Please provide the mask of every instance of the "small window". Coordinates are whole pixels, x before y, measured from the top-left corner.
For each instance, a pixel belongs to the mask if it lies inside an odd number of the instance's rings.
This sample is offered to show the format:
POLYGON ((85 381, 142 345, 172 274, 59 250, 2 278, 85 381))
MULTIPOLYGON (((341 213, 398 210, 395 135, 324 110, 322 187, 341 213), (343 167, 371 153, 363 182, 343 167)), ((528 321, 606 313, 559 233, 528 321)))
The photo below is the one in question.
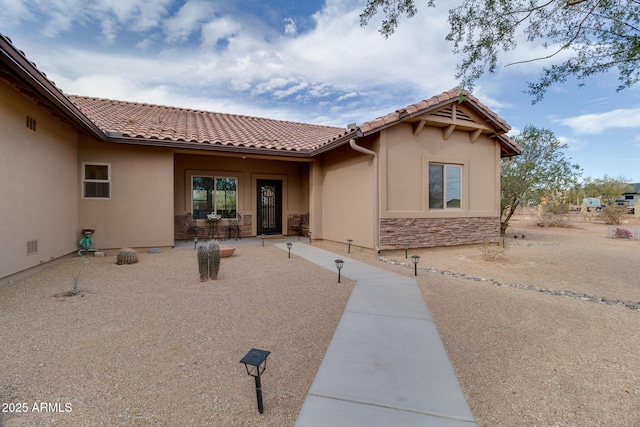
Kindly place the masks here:
POLYGON ((82 163, 82 170, 83 198, 100 199, 110 199, 111 177, 111 169, 109 163, 82 163))
POLYGON ((461 188, 462 166, 456 165, 429 163, 429 209, 461 209, 461 188))
POLYGON ((235 218, 237 210, 237 178, 231 177, 220 177, 192 176, 192 210, 194 218, 199 219, 204 219, 210 213, 215 212, 223 218, 235 218))

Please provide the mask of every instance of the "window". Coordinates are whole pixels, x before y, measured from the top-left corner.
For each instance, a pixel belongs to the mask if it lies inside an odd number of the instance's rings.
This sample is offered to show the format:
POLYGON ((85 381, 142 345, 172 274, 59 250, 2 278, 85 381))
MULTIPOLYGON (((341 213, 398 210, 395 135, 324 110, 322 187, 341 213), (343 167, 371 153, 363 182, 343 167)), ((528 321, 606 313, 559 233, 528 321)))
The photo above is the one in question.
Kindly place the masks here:
POLYGON ((111 177, 111 167, 110 163, 82 163, 83 198, 104 199, 110 199, 111 177))
POLYGON ((457 209, 461 208, 461 185, 462 167, 459 165, 429 163, 429 209, 457 209))
POLYGON ((237 207, 237 178, 221 177, 192 176, 192 206, 194 218, 199 219, 206 218, 206 215, 215 212, 223 218, 235 218, 237 207))

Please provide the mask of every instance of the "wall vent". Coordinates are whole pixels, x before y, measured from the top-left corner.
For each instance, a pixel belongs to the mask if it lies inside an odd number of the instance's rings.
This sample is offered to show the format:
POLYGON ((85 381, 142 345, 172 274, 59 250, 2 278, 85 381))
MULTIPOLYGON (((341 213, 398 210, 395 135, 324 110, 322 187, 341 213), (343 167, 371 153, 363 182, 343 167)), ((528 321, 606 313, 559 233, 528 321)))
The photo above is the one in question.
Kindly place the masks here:
POLYGON ((32 241, 27 241, 27 255, 29 255, 34 254, 38 252, 38 241, 36 240, 30 240, 32 241))
POLYGON ((26 127, 34 131, 36 131, 36 120, 33 118, 29 116, 26 116, 26 127))

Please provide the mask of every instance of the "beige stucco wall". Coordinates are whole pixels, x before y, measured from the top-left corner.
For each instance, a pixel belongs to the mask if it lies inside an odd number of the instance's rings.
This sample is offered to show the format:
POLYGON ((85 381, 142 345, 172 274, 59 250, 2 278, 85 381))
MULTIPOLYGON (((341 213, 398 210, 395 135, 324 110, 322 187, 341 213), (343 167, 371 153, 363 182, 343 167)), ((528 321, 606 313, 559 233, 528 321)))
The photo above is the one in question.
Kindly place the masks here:
POLYGON ((386 183, 381 202, 383 218, 453 218, 499 216, 500 202, 500 180, 499 169, 500 153, 498 144, 484 135, 472 144, 469 132, 454 131, 448 140, 444 140, 442 128, 426 127, 418 136, 414 136, 412 127, 405 123, 381 132, 381 172, 386 183), (462 205, 460 210, 429 210, 428 197, 428 162, 450 163, 462 165, 462 205))
MULTIPOLYGON (((322 194, 321 211, 322 231, 321 238, 341 242, 351 239, 354 245, 370 248, 374 248, 374 175, 373 156, 358 152, 346 145, 322 156, 322 179, 321 190, 322 194)), ((374 149, 372 142, 358 141, 358 145, 364 146, 368 149, 374 149)))
POLYGON ((78 214, 77 188, 78 182, 77 153, 77 133, 5 83, 0 80, 0 279, 68 254, 78 249, 77 242, 81 239, 76 229, 78 214), (27 241, 37 240, 37 253, 27 256, 27 241), (26 115, 36 119, 36 132, 26 127, 26 115))
POLYGON ((76 180, 73 187, 79 206, 79 227, 75 234, 83 227, 91 227, 96 229, 93 239, 98 249, 116 249, 128 246, 136 248, 173 246, 173 208, 174 204, 173 153, 170 149, 96 142, 87 137, 81 137, 79 144, 78 160, 75 165, 76 173, 80 174, 82 162, 110 163, 112 181, 111 200, 82 199, 82 192, 80 180, 76 180))
MULTIPOLYGON (((196 175, 204 175, 234 177, 238 177, 237 211, 245 218, 256 218, 256 180, 261 179, 282 180, 282 193, 283 210, 282 214, 283 234, 287 234, 287 215, 303 214, 309 212, 309 161, 299 161, 294 159, 280 160, 240 155, 228 156, 201 152, 197 154, 176 153, 175 160, 175 199, 173 208, 175 216, 184 215, 191 210, 191 176, 196 175)), ((256 221, 252 219, 243 233, 249 233, 252 237, 256 235, 256 221)), ((200 219, 199 225, 207 227, 206 221, 200 219)), ((226 220, 222 220, 222 227, 226 220)))

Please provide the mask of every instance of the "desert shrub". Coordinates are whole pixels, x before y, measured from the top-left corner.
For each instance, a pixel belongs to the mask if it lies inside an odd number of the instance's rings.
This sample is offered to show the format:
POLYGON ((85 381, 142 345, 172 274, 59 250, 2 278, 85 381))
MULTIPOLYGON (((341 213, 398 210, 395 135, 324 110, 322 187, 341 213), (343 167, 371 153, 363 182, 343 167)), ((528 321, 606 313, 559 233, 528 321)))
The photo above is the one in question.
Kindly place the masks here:
POLYGON ((626 239, 630 239, 634 236, 633 235, 629 230, 622 228, 616 228, 613 234, 615 238, 626 239))
POLYGON ((626 208, 623 206, 609 206, 602 208, 600 213, 600 217, 606 224, 611 225, 620 225, 626 213, 626 208))
POLYGON ((493 261, 500 255, 506 252, 508 247, 499 242, 494 242, 484 241, 480 246, 480 250, 483 254, 483 258, 489 261, 493 261))
POLYGON ((536 223, 538 226, 547 227, 571 227, 568 217, 568 213, 570 208, 569 204, 546 204, 540 206, 539 210, 538 219, 536 223))

